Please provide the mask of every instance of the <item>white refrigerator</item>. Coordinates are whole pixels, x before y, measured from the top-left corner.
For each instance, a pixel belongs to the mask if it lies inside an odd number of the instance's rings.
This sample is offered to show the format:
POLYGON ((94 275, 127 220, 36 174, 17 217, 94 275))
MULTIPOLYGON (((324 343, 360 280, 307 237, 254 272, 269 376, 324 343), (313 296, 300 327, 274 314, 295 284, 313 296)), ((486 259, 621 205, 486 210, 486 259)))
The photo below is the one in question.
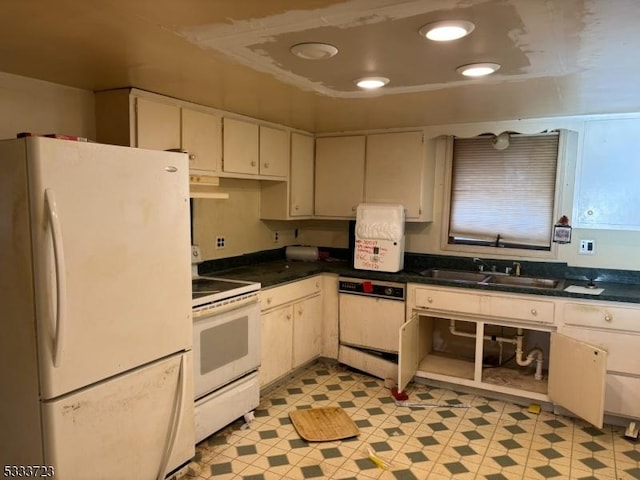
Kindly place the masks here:
POLYGON ((0 458, 5 466, 43 466, 63 480, 108 479, 160 479, 190 461, 194 454, 191 293, 188 172, 187 155, 47 138, 29 137, 0 142, 0 395, 0 458))

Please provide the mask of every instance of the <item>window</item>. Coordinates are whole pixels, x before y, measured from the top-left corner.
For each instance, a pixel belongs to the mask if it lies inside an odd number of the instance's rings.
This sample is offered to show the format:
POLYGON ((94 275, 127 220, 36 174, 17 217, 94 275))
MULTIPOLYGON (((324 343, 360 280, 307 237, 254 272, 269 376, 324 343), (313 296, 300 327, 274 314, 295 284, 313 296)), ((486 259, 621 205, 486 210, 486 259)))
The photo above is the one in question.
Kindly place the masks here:
POLYGON ((496 137, 487 135, 470 138, 453 138, 449 216, 448 244, 549 251, 551 247, 558 158, 559 134, 555 132, 535 135, 510 134, 507 148, 497 149, 494 145, 496 137))

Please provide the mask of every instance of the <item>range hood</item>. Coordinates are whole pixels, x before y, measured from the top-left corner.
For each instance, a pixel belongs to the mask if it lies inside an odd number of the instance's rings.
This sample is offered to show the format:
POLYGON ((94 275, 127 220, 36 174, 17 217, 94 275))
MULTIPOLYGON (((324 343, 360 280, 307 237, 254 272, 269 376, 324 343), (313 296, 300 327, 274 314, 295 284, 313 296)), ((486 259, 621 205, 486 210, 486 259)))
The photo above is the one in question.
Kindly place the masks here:
POLYGON ((220 181, 219 177, 205 175, 192 174, 189 176, 190 186, 190 198, 227 200, 229 197, 228 193, 218 191, 220 181))

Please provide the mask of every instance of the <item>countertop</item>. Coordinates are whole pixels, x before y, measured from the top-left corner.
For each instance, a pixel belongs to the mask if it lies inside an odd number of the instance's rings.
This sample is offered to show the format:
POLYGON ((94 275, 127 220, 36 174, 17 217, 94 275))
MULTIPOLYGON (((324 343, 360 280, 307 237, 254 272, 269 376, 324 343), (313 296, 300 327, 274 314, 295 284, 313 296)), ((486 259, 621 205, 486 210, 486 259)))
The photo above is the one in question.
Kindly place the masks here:
POLYGON ((263 289, 302 279, 306 277, 322 273, 333 273, 341 276, 372 280, 378 280, 405 283, 416 283, 430 285, 452 286, 459 288, 517 293, 568 298, 577 298, 587 300, 640 303, 640 284, 605 282, 595 282, 597 287, 605 290, 599 295, 565 292, 564 288, 571 285, 586 286, 587 280, 564 279, 564 285, 562 289, 544 289, 499 285, 484 285, 472 283, 462 283, 439 279, 429 278, 419 274, 419 270, 415 271, 408 269, 395 273, 356 270, 347 261, 299 261, 279 259, 202 273, 204 275, 230 279, 253 281, 260 282, 263 289))

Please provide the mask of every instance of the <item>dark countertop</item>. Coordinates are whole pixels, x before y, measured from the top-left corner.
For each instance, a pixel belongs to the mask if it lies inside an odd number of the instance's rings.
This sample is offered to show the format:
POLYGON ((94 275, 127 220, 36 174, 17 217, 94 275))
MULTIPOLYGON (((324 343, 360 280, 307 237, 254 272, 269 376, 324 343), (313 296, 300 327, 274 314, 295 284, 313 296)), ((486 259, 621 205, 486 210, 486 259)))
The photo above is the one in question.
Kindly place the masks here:
POLYGON ((207 272, 202 274, 224 278, 260 282, 263 289, 322 273, 334 273, 342 276, 358 278, 369 280, 378 280, 405 283, 418 283, 422 284, 448 286, 478 290, 496 291, 588 300, 640 303, 640 284, 620 283, 605 281, 596 281, 596 287, 605 289, 601 294, 595 295, 565 292, 564 287, 572 285, 587 286, 588 280, 565 278, 562 289, 545 289, 498 285, 483 285, 472 283, 462 283, 439 279, 429 278, 419 274, 422 268, 418 270, 406 269, 396 273, 392 273, 358 270, 354 269, 348 261, 321 261, 309 262, 280 259, 263 261, 245 265, 207 272))

